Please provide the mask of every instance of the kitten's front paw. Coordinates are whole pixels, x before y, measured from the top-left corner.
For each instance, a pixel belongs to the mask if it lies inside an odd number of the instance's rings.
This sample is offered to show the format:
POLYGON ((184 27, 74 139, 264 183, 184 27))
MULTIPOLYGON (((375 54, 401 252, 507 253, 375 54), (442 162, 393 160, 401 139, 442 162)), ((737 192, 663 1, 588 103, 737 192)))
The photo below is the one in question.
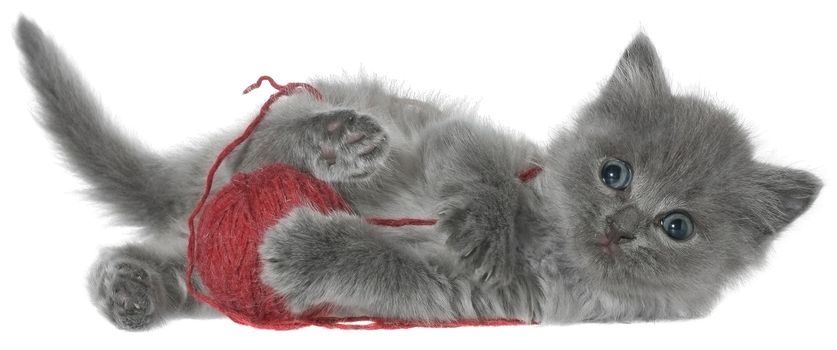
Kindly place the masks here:
POLYGON ((345 182, 362 180, 368 178, 384 163, 389 151, 389 138, 381 126, 370 116, 359 114, 350 110, 341 110, 321 114, 314 117, 315 122, 310 132, 311 144, 314 148, 314 157, 310 161, 312 170, 315 176, 326 181, 345 182))
POLYGON ((490 286, 503 286, 509 284, 519 271, 519 255, 515 238, 515 226, 514 219, 517 199, 513 192, 488 191, 469 196, 463 200, 453 201, 443 211, 440 217, 439 227, 449 235, 446 242, 449 247, 459 253, 462 263, 474 272, 474 278, 490 286))
POLYGON ((119 259, 114 259, 110 261, 103 261, 95 270, 91 283, 91 291, 95 303, 106 316, 119 328, 127 330, 143 330, 151 327, 160 321, 158 306, 160 284, 159 277, 154 270, 144 267, 142 263, 119 259))
POLYGON ((308 207, 296 208, 266 232, 259 250, 263 268, 261 277, 264 282, 285 298, 289 310, 295 314, 300 314, 318 304, 323 293, 318 290, 318 283, 327 279, 329 268, 334 266, 333 260, 336 256, 334 244, 340 246, 339 238, 340 232, 327 229, 330 217, 308 207))

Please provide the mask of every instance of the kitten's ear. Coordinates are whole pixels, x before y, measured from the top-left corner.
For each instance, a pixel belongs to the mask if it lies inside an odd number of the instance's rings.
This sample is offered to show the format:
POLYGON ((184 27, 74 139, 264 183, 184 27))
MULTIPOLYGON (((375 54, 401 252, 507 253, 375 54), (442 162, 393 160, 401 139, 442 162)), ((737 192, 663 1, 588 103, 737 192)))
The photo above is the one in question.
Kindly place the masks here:
POLYGON ((767 235, 772 235, 782 230, 806 211, 815 200, 822 186, 821 180, 814 175, 806 171, 764 164, 759 164, 755 176, 760 186, 767 190, 768 195, 772 195, 774 200, 760 200, 770 207, 765 211, 762 218, 766 223, 767 227, 762 232, 767 235))
POLYGON ((648 37, 643 33, 639 33, 625 50, 614 72, 603 89, 603 93, 607 95, 627 97, 670 95, 670 88, 666 80, 660 60, 653 45, 648 37))

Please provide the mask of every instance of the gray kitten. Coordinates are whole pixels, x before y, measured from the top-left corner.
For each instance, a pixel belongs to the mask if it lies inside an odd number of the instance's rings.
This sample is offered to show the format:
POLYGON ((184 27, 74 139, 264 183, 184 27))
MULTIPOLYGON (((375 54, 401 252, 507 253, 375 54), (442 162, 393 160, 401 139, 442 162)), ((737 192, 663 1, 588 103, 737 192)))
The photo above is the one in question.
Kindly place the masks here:
MULTIPOLYGON (((557 133, 546 149, 523 138, 478 121, 473 111, 439 100, 407 96, 370 77, 313 81, 326 98, 321 102, 302 92, 277 102, 257 132, 224 163, 215 189, 236 172, 249 171, 274 162, 288 163, 332 184, 359 215, 366 217, 438 217, 436 226, 394 228, 369 225, 361 217, 347 214, 325 215, 303 206, 269 230, 260 249, 264 282, 286 297, 294 313, 322 303, 335 305, 339 315, 365 315, 416 321, 505 318, 544 323, 678 319, 705 316, 726 285, 760 263, 774 238, 813 203, 822 184, 812 173, 756 162, 747 134, 729 112, 699 98, 672 94, 652 44, 640 33, 629 46, 599 96, 583 109, 572 127, 557 133), (532 164, 540 164, 544 171, 531 182, 521 183, 515 175, 532 164)), ((240 128, 213 137, 198 146, 167 155, 151 153, 116 129, 58 48, 33 23, 22 17, 17 25, 17 42, 25 57, 29 76, 43 106, 39 120, 61 147, 72 168, 89 181, 93 193, 127 224, 143 227, 144 241, 105 250, 89 275, 92 300, 113 323, 123 329, 147 329, 169 318, 200 315, 209 308, 188 297, 183 282, 187 216, 200 193, 209 163, 240 128)))

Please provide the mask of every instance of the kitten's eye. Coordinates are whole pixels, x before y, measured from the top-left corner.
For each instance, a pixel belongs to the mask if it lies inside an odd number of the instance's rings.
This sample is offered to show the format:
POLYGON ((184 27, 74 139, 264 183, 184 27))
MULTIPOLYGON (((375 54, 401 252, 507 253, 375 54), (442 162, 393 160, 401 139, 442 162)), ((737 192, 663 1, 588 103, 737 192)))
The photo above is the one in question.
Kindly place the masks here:
POLYGON ((673 239, 679 241, 687 239, 693 235, 694 227, 690 218, 684 212, 672 212, 662 218, 660 224, 665 232, 673 239))
POLYGON ((630 185, 632 178, 632 172, 630 166, 627 162, 615 159, 613 159, 605 162, 602 167, 601 172, 601 179, 604 184, 611 188, 618 190, 623 190, 630 185))

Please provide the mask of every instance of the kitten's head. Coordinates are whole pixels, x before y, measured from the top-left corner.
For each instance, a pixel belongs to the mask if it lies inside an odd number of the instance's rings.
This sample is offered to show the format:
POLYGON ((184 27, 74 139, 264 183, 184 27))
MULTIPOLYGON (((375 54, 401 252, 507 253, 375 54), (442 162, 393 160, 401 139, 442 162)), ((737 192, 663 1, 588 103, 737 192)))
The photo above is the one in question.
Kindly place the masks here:
POLYGON ((669 316, 694 316, 705 313, 718 295, 724 284, 761 262, 773 238, 812 204, 821 186, 820 180, 808 172, 765 164, 755 160, 748 135, 729 111, 693 96, 676 96, 671 93, 655 50, 646 36, 640 34, 630 45, 600 95, 583 110, 574 127, 561 133, 551 145, 547 164, 549 180, 557 194, 555 200, 569 236, 566 244, 572 261, 589 281, 612 296, 661 304, 648 307, 660 308, 662 304, 689 305, 669 316))

